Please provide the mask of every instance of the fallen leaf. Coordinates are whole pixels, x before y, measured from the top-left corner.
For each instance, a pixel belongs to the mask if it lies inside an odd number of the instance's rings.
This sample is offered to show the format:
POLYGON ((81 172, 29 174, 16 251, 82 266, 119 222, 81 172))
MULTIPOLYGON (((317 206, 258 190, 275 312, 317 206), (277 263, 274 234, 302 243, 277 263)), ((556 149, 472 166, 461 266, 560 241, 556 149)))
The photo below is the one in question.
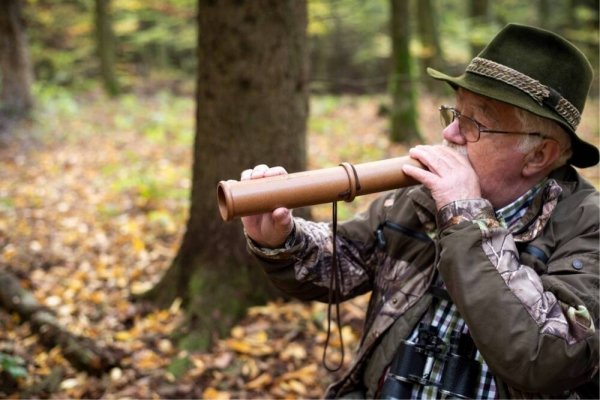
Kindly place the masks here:
POLYGON ((210 387, 203 391, 203 393, 202 397, 207 400, 229 400, 230 398, 230 394, 226 392, 217 390, 217 389, 210 387))
POLYGON ((268 373, 263 373, 256 378, 249 382, 245 385, 246 389, 253 390, 263 390, 267 385, 271 384, 273 380, 272 376, 268 373))

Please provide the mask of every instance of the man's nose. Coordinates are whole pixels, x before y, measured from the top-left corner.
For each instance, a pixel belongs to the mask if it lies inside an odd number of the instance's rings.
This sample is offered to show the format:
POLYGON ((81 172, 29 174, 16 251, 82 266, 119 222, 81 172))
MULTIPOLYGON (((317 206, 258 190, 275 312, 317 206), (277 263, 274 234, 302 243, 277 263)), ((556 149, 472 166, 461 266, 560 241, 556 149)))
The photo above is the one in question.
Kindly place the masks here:
POLYGON ((461 134, 459 124, 459 120, 455 119, 451 124, 447 126, 443 129, 442 134, 443 138, 447 141, 459 145, 465 145, 466 141, 463 135, 461 134))

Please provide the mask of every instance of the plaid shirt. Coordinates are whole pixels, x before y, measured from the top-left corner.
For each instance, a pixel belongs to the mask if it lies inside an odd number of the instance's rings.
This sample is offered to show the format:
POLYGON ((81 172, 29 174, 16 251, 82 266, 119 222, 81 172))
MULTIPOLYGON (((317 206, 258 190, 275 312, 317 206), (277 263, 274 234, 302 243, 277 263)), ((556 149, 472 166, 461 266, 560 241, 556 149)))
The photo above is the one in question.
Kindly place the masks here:
POLYGON ((536 185, 523 195, 508 205, 496 211, 496 215, 499 221, 511 232, 517 232, 521 227, 521 219, 533 201, 535 197, 544 186, 547 180, 544 180, 536 185))
MULTIPOLYGON (((438 336, 443 340, 445 347, 449 345, 452 332, 457 331, 468 334, 468 328, 455 306, 451 301, 443 299, 436 299, 421 321, 426 322, 430 321, 431 325, 438 329, 438 336)), ((520 219, 525 213, 535 197, 545 184, 544 180, 510 204, 496 211, 496 215, 499 221, 513 233, 520 228, 520 219)), ((429 374, 429 381, 433 384, 427 385, 413 384, 412 399, 430 399, 443 397, 438 388, 441 382, 444 360, 436 358, 431 367, 429 374)), ((496 399, 496 385, 493 377, 481 354, 477 351, 475 358, 481 365, 481 373, 475 397, 479 399, 496 399)), ((418 324, 409 337, 409 341, 416 342, 418 335, 418 324)))
MULTIPOLYGON (((447 300, 440 299, 435 301, 429 312, 433 312, 433 318, 430 325, 437 327, 438 331, 438 335, 447 347, 450 342, 450 338, 453 331, 459 331, 463 333, 468 333, 468 328, 465 322, 460 316, 454 304, 447 300)), ((412 399, 430 399, 443 397, 438 388, 441 382, 443 366, 443 360, 435 358, 429 373, 429 380, 432 384, 427 386, 416 384, 413 386, 412 395, 412 399)), ((480 353, 477 351, 475 358, 482 366, 479 383, 475 398, 482 399, 494 399, 496 396, 496 387, 494 379, 480 353)), ((417 339, 418 333, 418 329, 414 329, 408 340, 414 343, 417 339)))

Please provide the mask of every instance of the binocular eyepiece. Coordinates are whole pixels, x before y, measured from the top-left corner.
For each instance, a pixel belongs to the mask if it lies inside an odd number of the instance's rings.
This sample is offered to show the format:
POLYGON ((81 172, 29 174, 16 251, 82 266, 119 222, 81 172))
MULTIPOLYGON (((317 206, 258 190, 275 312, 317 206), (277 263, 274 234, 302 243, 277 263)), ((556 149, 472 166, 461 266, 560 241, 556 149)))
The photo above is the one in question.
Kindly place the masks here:
POLYGON ((437 387, 444 398, 471 398, 475 397, 482 366, 475 358, 477 350, 470 336, 457 331, 452 332, 450 343, 447 347, 437 333, 437 328, 428 324, 420 323, 417 342, 402 341, 387 374, 379 397, 383 399, 410 399, 414 384, 437 387), (444 362, 440 382, 432 381, 431 373, 435 360, 444 362))

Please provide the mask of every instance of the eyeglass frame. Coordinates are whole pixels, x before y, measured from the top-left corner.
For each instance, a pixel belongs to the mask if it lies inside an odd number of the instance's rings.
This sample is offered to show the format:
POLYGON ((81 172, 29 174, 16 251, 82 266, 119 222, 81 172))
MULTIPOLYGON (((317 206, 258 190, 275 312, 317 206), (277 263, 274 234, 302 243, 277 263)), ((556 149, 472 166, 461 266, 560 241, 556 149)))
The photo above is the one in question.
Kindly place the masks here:
POLYGON ((440 121, 444 129, 453 123, 457 118, 459 121, 459 132, 466 142, 473 143, 478 142, 481 137, 481 132, 496 134, 506 134, 525 135, 541 137, 543 139, 548 139, 555 140, 551 137, 538 132, 530 132, 508 131, 497 130, 488 128, 471 117, 464 115, 454 108, 446 105, 441 105, 438 109, 440 113, 440 121), (463 133, 460 128, 460 119, 461 117, 465 118, 474 123, 478 130, 477 136, 475 140, 469 140, 463 133), (452 120, 448 123, 444 117, 444 111, 450 111, 452 114, 452 120))

